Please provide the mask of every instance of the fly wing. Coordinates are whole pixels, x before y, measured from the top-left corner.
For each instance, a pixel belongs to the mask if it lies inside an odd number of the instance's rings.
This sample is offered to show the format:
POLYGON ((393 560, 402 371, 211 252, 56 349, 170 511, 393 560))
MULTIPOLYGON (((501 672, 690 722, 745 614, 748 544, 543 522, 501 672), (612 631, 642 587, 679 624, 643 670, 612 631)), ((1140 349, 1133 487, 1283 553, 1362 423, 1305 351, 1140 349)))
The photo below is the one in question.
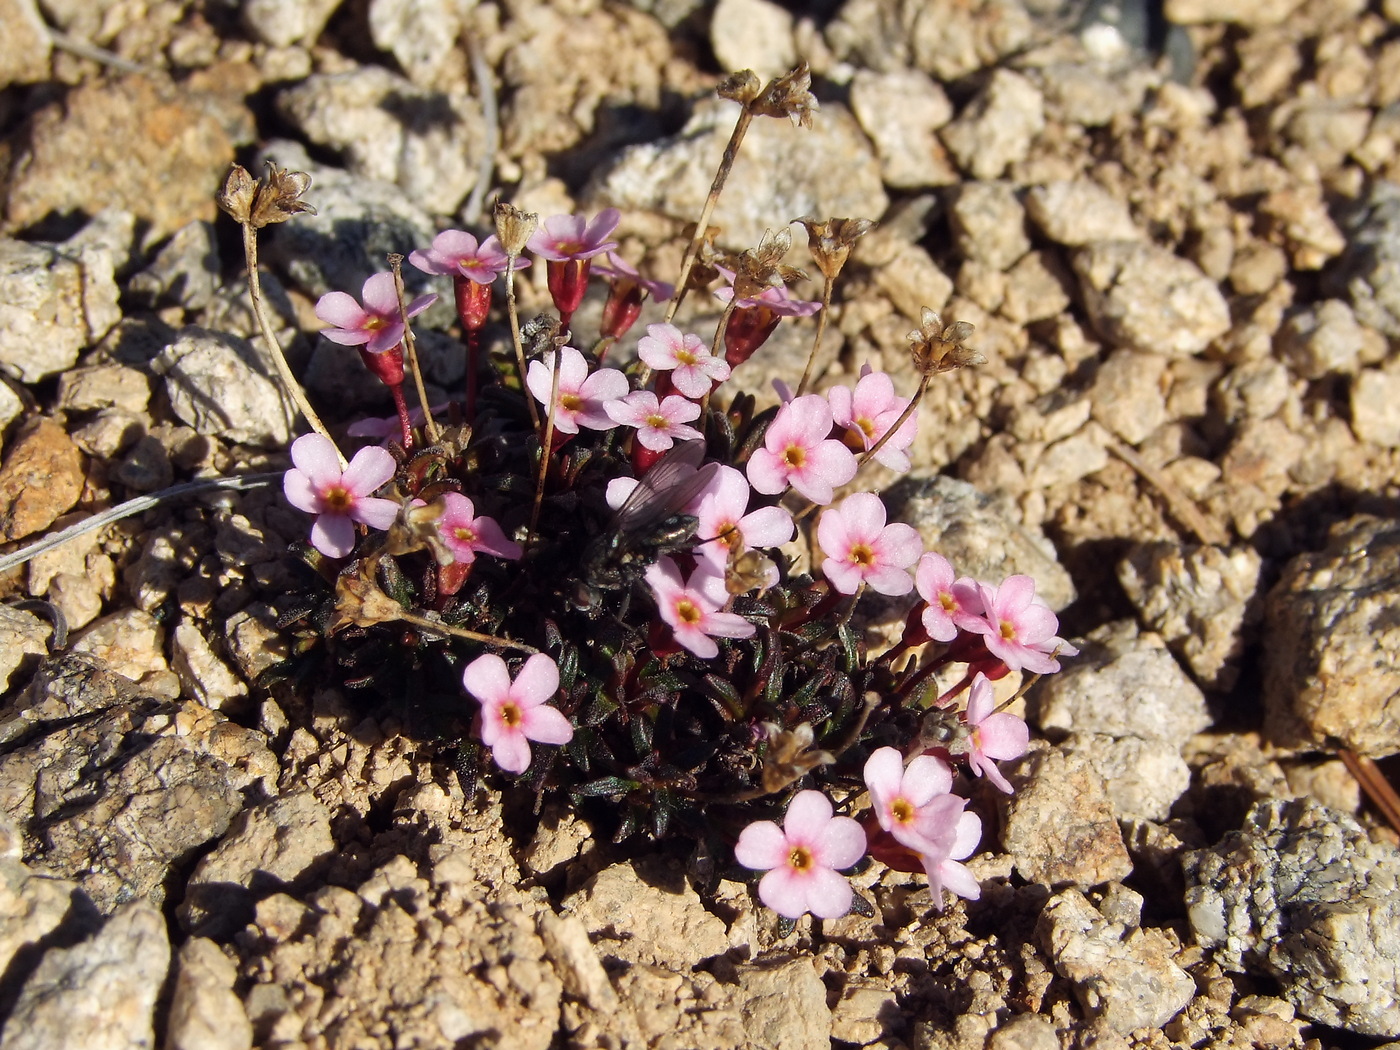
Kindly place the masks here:
POLYGON ((642 530, 679 512, 707 486, 718 471, 717 463, 702 464, 706 447, 702 441, 691 441, 678 444, 654 464, 615 512, 610 531, 626 535, 642 530))

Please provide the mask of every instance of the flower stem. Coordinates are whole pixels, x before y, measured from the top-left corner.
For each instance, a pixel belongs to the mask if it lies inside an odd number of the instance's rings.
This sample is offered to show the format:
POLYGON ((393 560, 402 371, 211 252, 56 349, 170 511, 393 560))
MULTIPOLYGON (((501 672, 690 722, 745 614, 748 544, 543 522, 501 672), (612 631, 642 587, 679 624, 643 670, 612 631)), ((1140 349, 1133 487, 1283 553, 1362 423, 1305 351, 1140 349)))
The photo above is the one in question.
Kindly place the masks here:
POLYGON ((505 274, 507 307, 513 347, 516 359, 521 390, 531 417, 533 427, 538 430, 540 426, 540 417, 526 383, 526 367, 514 288, 515 268, 516 255, 508 253, 505 274))
POLYGON ((926 391, 932 376, 928 373, 924 373, 921 378, 919 386, 908 404, 893 425, 889 427, 871 448, 861 453, 858 458, 858 466, 862 466, 874 456, 895 434, 914 413, 926 391))
POLYGON ((407 358, 419 400, 425 416, 425 433, 429 444, 437 444, 441 436, 441 432, 429 409, 429 402, 416 351, 416 342, 409 317, 405 291, 401 270, 403 256, 396 253, 390 253, 387 258, 392 270, 400 313, 404 324, 404 335, 403 340, 407 358))
POLYGON ((827 322, 835 279, 826 276, 822 296, 822 308, 819 314, 813 342, 805 368, 795 396, 801 396, 806 392, 827 322))
POLYGON ((403 434, 405 451, 411 450, 413 446, 413 434, 411 421, 408 408, 402 390, 402 384, 397 384, 390 387, 390 391, 393 398, 403 434))
POLYGON ((541 461, 524 548, 528 549, 532 545, 541 507, 551 454, 554 432, 555 406, 558 400, 560 378, 559 373, 559 361, 560 351, 556 348, 551 369, 551 394, 545 422, 545 427, 541 449, 541 461))

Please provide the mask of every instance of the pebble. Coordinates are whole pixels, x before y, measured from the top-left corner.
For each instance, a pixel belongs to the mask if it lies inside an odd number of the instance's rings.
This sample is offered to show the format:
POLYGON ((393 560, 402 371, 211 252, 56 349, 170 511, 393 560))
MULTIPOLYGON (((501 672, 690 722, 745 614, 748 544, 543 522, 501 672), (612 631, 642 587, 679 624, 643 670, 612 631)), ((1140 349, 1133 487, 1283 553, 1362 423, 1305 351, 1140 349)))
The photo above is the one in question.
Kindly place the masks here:
POLYGON ((1065 739, 1062 746, 1069 750, 1081 752, 1104 779, 1109 796, 1119 820, 1166 821, 1174 803, 1186 792, 1192 772, 1181 755, 1180 742, 1159 739, 1149 740, 1134 736, 1113 737, 1094 733, 1075 733, 1065 739))
POLYGON ((191 311, 202 310, 213 302, 222 281, 221 266, 213 223, 200 220, 188 224, 175 231, 148 266, 130 278, 126 290, 137 302, 154 307, 175 303, 191 311))
POLYGON ((794 36, 794 19, 791 13, 780 5, 763 0, 719 0, 710 16, 710 43, 721 69, 730 70, 752 69, 766 82, 796 66, 798 57, 794 36))
POLYGON ((1304 308, 1287 319, 1276 337, 1276 346, 1279 353, 1295 373, 1306 379, 1315 380, 1332 373, 1350 373, 1355 371, 1363 338, 1362 330, 1348 304, 1340 299, 1330 299, 1304 308))
POLYGON ((1354 376, 1350 386, 1350 412, 1352 429, 1359 440, 1388 448, 1400 447, 1400 374, 1371 369, 1363 369, 1354 376))
POLYGON ((126 452, 122 459, 109 469, 109 479, 136 492, 152 492, 172 486, 174 479, 174 469, 168 450, 159 437, 153 434, 147 434, 138 439, 126 452))
POLYGON ((285 446, 292 439, 294 416, 276 381, 274 368, 247 342, 236 337, 187 325, 151 364, 154 371, 165 378, 165 389, 173 414, 201 434, 231 441, 267 447, 285 446))
POLYGON ((993 71, 987 83, 957 118, 940 132, 941 138, 962 170, 975 179, 984 180, 1000 178, 1009 166, 1025 160, 1029 155, 1032 144, 1045 127, 1042 94, 1028 78, 1004 68, 993 71))
POLYGON ((1128 444, 1136 446, 1149 437, 1168 420, 1168 414, 1164 386, 1169 359, 1162 354, 1128 349, 1118 349, 1111 352, 1098 368, 1089 391, 1092 417, 1128 444))
POLYGON ((949 221, 957 248, 967 259, 974 260, 1000 271, 1005 271, 1030 250, 1031 243, 1025 231, 1026 212, 1019 199, 1015 187, 1009 182, 995 181, 991 182, 966 182, 955 191, 948 210, 949 221))
POLYGON ((392 54, 405 75, 417 85, 428 88, 440 87, 448 90, 464 81, 466 74, 466 54, 460 43, 461 33, 474 31, 468 24, 467 13, 471 6, 456 0, 371 0, 368 13, 370 36, 376 47, 392 54))
POLYGON ((334 11, 339 5, 339 0, 305 0, 291 5, 279 0, 245 0, 239 5, 244 23, 258 40, 274 47, 286 47, 297 43, 314 44, 334 11))
POLYGON ((1057 317, 1068 309, 1071 303, 1070 289, 1073 285, 1072 279, 1057 257, 1048 252, 1030 251, 1020 258, 1006 274, 1006 283, 999 309, 1000 314, 1015 325, 1026 325, 1057 317))
MULTIPOLYGON (((18 685, 37 662, 48 654, 48 641, 52 633, 52 626, 29 611, 0 603, 0 694, 18 685)), ((0 968, 5 963, 0 957, 0 968)))
POLYGON ((235 706, 248 696, 248 686, 215 652, 202 632, 193 624, 186 622, 176 627, 171 640, 171 668, 180 679, 184 695, 211 709, 223 711, 235 706))
POLYGON ((749 1045, 800 1050, 828 1050, 833 1039, 832 1016, 827 1004, 827 995, 813 958, 797 957, 772 962, 758 961, 737 966, 738 1003, 749 1045))
POLYGON ((1356 316, 1362 323, 1379 330, 1393 339, 1400 336, 1400 185, 1378 179, 1347 224, 1346 250, 1326 274, 1332 283, 1345 289, 1351 300, 1356 316))
POLYGON ((1303 0, 1166 0, 1164 11, 1167 20, 1179 25, 1191 25, 1221 23, 1234 23, 1247 27, 1259 27, 1279 24, 1289 17, 1303 0))
POLYGON ((837 54, 868 68, 884 71, 913 65, 944 83, 957 81, 1027 46, 1036 28, 1020 0, 930 0, 911 9, 893 0, 846 0, 837 18, 827 28, 826 36, 837 54))
POLYGON ((53 44, 35 0, 0 0, 0 24, 6 28, 0 42, 0 90, 19 84, 36 83, 50 78, 49 55, 53 44))
POLYGON ((1032 187, 1027 191, 1025 199, 1026 212, 1043 234, 1056 243, 1072 247, 1078 247, 1101 241, 1139 241, 1144 236, 1133 221, 1126 203, 1097 183, 1087 179, 1053 181, 1032 187))
POLYGON ((1282 238, 1289 252, 1294 269, 1318 270, 1347 247, 1349 243, 1329 214, 1327 204, 1316 187, 1304 186, 1271 192, 1258 205, 1258 213, 1265 221, 1265 225, 1282 238))
POLYGON ((0 539, 7 541, 20 539, 45 530, 60 516, 76 504, 83 492, 85 474, 82 454, 59 423, 48 417, 37 417, 24 426, 10 446, 0 469, 0 539))
POLYGON ((74 638, 70 647, 73 652, 89 653, 101 660, 110 671, 137 682, 149 674, 169 671, 164 654, 165 630, 150 614, 139 609, 125 609, 110 614, 91 624, 74 638))
POLYGON ((185 941, 178 954, 169 1011, 166 1017, 165 1050, 252 1050, 253 1030, 242 1002, 234 990, 238 969, 216 943, 206 938, 194 937, 185 941))
POLYGON ((66 370, 59 378, 58 393, 59 406, 69 412, 86 412, 109 408, 117 408, 132 414, 145 412, 150 399, 150 381, 143 372, 119 364, 99 364, 66 370))
POLYGON ((1053 122, 1078 124, 1086 128, 1108 126, 1115 118, 1138 112, 1146 92, 1159 79, 1152 71, 1138 66, 1114 71, 1093 60, 1051 62, 1033 73, 1044 95, 1047 119, 1053 122))
POLYGON ((1054 442, 1043 449, 1030 466, 1028 473, 1030 486, 1034 489, 1046 489, 1058 486, 1065 486, 1102 470, 1110 462, 1104 432, 1096 423, 1090 423, 1078 432, 1054 442))
POLYGON ((852 112, 875 145, 884 184, 894 189, 908 190, 956 184, 959 176, 936 132, 952 118, 953 109, 941 85, 920 71, 908 70, 880 73, 859 69, 850 82, 850 101, 852 112))

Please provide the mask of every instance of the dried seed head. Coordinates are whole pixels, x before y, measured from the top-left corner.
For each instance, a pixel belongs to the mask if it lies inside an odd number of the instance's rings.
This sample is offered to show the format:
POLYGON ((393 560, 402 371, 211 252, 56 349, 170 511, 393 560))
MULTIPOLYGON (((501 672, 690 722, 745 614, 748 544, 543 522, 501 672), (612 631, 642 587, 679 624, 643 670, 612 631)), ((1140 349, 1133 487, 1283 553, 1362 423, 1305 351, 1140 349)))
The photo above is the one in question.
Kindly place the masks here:
POLYGON ((505 253, 513 258, 521 254, 525 248, 526 244, 538 225, 538 215, 534 213, 524 212, 505 202, 497 201, 494 206, 494 216, 498 238, 505 253))
POLYGON ((773 560, 755 549, 740 552, 736 547, 730 549, 725 568, 725 584, 727 593, 738 596, 758 590, 760 597, 769 590, 779 578, 779 569, 773 560))
POLYGON ((792 248, 792 234, 790 229, 784 228, 778 232, 766 231, 758 246, 733 255, 724 255, 719 260, 719 265, 734 272, 734 294, 736 299, 754 299, 769 287, 781 287, 807 277, 805 271, 784 265, 780 262, 792 248))
POLYGON ((937 312, 926 307, 922 309, 920 329, 909 333, 910 353, 916 368, 926 376, 949 371, 962 367, 985 363, 985 356, 964 344, 972 335, 974 328, 969 322, 957 321, 945 325, 937 312))
POLYGON ((821 222, 810 216, 795 220, 807 230, 810 250, 818 267, 828 280, 834 280, 845 264, 856 241, 875 227, 876 223, 870 220, 862 219, 832 218, 821 222))
POLYGON ((815 767, 833 762, 834 758, 829 751, 811 749, 815 734, 810 724, 803 723, 790 730, 784 730, 774 723, 762 723, 769 740, 769 749, 764 758, 762 773, 762 785, 768 793, 780 791, 815 767))
POLYGON ((277 168, 271 161, 267 163, 267 174, 255 185, 247 170, 238 165, 233 165, 216 199, 219 206, 238 222, 256 229, 283 222, 301 213, 315 214, 316 208, 300 199, 312 183, 308 173, 277 168))
POLYGON ((746 69, 731 74, 720 82, 716 90, 719 97, 735 101, 746 106, 756 99, 762 89, 762 81, 754 71, 746 69))
POLYGON ((229 171, 222 189, 216 196, 218 206, 240 224, 248 223, 256 194, 257 184, 248 171, 240 165, 234 164, 229 171))
POLYGON ((775 117, 787 117, 794 125, 810 128, 813 114, 819 109, 819 103, 810 91, 811 77, 807 62, 802 62, 790 72, 770 82, 749 106, 756 115, 775 117))
POLYGON ((401 605, 382 591, 373 578, 378 559, 372 557, 363 559, 357 573, 341 575, 336 582, 335 619, 331 627, 332 633, 350 625, 368 627, 401 619, 404 611, 401 605))

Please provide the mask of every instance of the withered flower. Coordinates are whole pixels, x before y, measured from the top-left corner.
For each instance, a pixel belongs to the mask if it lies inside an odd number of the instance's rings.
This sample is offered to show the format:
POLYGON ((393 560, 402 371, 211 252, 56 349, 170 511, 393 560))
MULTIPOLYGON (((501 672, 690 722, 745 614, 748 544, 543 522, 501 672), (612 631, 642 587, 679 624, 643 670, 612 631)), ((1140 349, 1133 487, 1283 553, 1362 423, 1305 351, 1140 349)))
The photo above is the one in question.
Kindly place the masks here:
POLYGON ((856 241, 874 228, 877 223, 864 219, 832 218, 824 221, 808 216, 795 220, 807 230, 810 250, 819 269, 828 280, 834 280, 845 264, 856 241))
POLYGON ((269 160, 265 176, 255 184, 247 171, 238 164, 232 167, 216 199, 219 206, 238 222, 256 229, 283 222, 301 213, 315 214, 316 208, 300 199, 312 183, 310 175, 304 172, 280 169, 269 160))
POLYGON ((762 89, 762 81, 753 70, 746 69, 731 74, 719 83, 716 90, 719 97, 735 101, 747 106, 757 97, 762 89))
POLYGON ((811 79, 809 65, 804 61, 788 73, 771 81, 749 105, 753 113, 764 116, 789 118, 795 126, 811 128, 812 116, 819 108, 819 102, 810 91, 811 79))
POLYGON ((780 791, 815 767, 833 762, 835 757, 826 750, 813 750, 814 731, 809 723, 803 723, 790 730, 784 730, 774 723, 762 723, 769 739, 769 747, 764 759, 761 777, 764 790, 769 793, 780 791))
POLYGON ((938 313, 926 307, 922 310, 920 328, 909 333, 910 352, 915 368, 926 376, 954 370, 961 367, 985 363, 985 356, 964 344, 972 335, 974 326, 964 321, 955 321, 945 325, 938 313))
POLYGON ((351 625, 366 627, 402 619, 404 611, 400 604, 385 593, 373 579, 378 559, 371 557, 362 560, 357 573, 340 575, 336 582, 335 619, 331 626, 332 633, 351 625))
POLYGON ((247 170, 239 164, 234 164, 228 172, 224 185, 216 196, 218 206, 240 224, 248 222, 255 198, 257 186, 255 181, 247 170))
POLYGON ((509 204, 498 200, 493 207, 497 236, 506 255, 513 258, 519 255, 523 252, 530 237, 538 226, 538 214, 525 212, 509 204))
POLYGON ((738 299, 756 299, 767 289, 783 287, 807 276, 803 270, 781 264, 782 260, 792 248, 792 231, 786 227, 776 233, 766 231, 758 246, 738 253, 721 255, 716 260, 719 268, 733 273, 734 296, 738 299))

